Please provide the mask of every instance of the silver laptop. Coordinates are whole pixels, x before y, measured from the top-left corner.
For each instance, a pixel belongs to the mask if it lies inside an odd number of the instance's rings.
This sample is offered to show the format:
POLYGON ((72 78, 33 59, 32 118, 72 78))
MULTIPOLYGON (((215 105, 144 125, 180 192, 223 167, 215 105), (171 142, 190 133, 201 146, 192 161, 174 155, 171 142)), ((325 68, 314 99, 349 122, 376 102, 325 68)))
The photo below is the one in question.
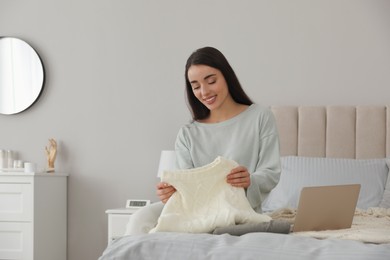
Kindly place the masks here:
POLYGON ((334 230, 339 229, 345 229, 351 227, 361 187, 361 184, 351 184, 349 185, 319 186, 313 187, 304 187, 301 191, 297 212, 293 227, 293 232, 306 231, 334 230))

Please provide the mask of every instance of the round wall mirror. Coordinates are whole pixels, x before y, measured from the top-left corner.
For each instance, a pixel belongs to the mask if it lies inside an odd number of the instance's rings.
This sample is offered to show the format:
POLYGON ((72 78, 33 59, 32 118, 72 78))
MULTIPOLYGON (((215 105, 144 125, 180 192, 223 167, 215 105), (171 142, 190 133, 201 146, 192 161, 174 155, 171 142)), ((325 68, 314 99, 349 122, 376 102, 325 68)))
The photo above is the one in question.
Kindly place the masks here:
POLYGON ((0 114, 7 114, 7 115, 19 113, 30 107, 39 97, 43 89, 44 83, 44 70, 42 62, 36 51, 27 43, 21 39, 10 37, 0 37, 0 114))

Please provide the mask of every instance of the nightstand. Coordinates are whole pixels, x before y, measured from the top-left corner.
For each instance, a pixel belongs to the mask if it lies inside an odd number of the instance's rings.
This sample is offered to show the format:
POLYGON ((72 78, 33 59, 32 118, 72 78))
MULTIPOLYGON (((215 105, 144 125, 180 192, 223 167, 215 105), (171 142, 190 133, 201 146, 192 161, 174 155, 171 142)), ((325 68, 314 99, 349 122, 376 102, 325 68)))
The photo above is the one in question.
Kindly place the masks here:
POLYGON ((132 214, 133 214, 139 209, 137 208, 120 208, 116 209, 109 209, 104 212, 109 215, 108 216, 108 245, 116 239, 123 236, 124 235, 126 230, 126 226, 132 214))

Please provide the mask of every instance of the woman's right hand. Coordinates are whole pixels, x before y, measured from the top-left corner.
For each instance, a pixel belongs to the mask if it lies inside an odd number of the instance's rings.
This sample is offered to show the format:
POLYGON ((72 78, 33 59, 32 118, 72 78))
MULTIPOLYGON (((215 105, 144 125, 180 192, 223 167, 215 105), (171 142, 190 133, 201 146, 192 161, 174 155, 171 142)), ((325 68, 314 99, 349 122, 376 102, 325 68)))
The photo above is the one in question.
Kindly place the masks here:
POLYGON ((157 191, 156 193, 158 197, 159 197, 163 204, 164 202, 164 205, 173 194, 176 190, 175 188, 167 183, 163 182, 161 182, 156 185, 157 191))

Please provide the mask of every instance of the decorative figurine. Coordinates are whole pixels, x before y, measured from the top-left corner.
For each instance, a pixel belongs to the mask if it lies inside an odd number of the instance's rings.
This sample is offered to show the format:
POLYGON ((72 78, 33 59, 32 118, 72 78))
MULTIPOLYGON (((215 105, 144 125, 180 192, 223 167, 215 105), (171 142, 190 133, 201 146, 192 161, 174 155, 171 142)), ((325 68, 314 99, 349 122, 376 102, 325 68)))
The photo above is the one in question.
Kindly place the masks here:
POLYGON ((54 172, 54 163, 56 158, 57 150, 57 142, 52 138, 50 139, 49 140, 49 144, 48 148, 46 145, 45 149, 47 158, 48 166, 47 172, 54 172))

